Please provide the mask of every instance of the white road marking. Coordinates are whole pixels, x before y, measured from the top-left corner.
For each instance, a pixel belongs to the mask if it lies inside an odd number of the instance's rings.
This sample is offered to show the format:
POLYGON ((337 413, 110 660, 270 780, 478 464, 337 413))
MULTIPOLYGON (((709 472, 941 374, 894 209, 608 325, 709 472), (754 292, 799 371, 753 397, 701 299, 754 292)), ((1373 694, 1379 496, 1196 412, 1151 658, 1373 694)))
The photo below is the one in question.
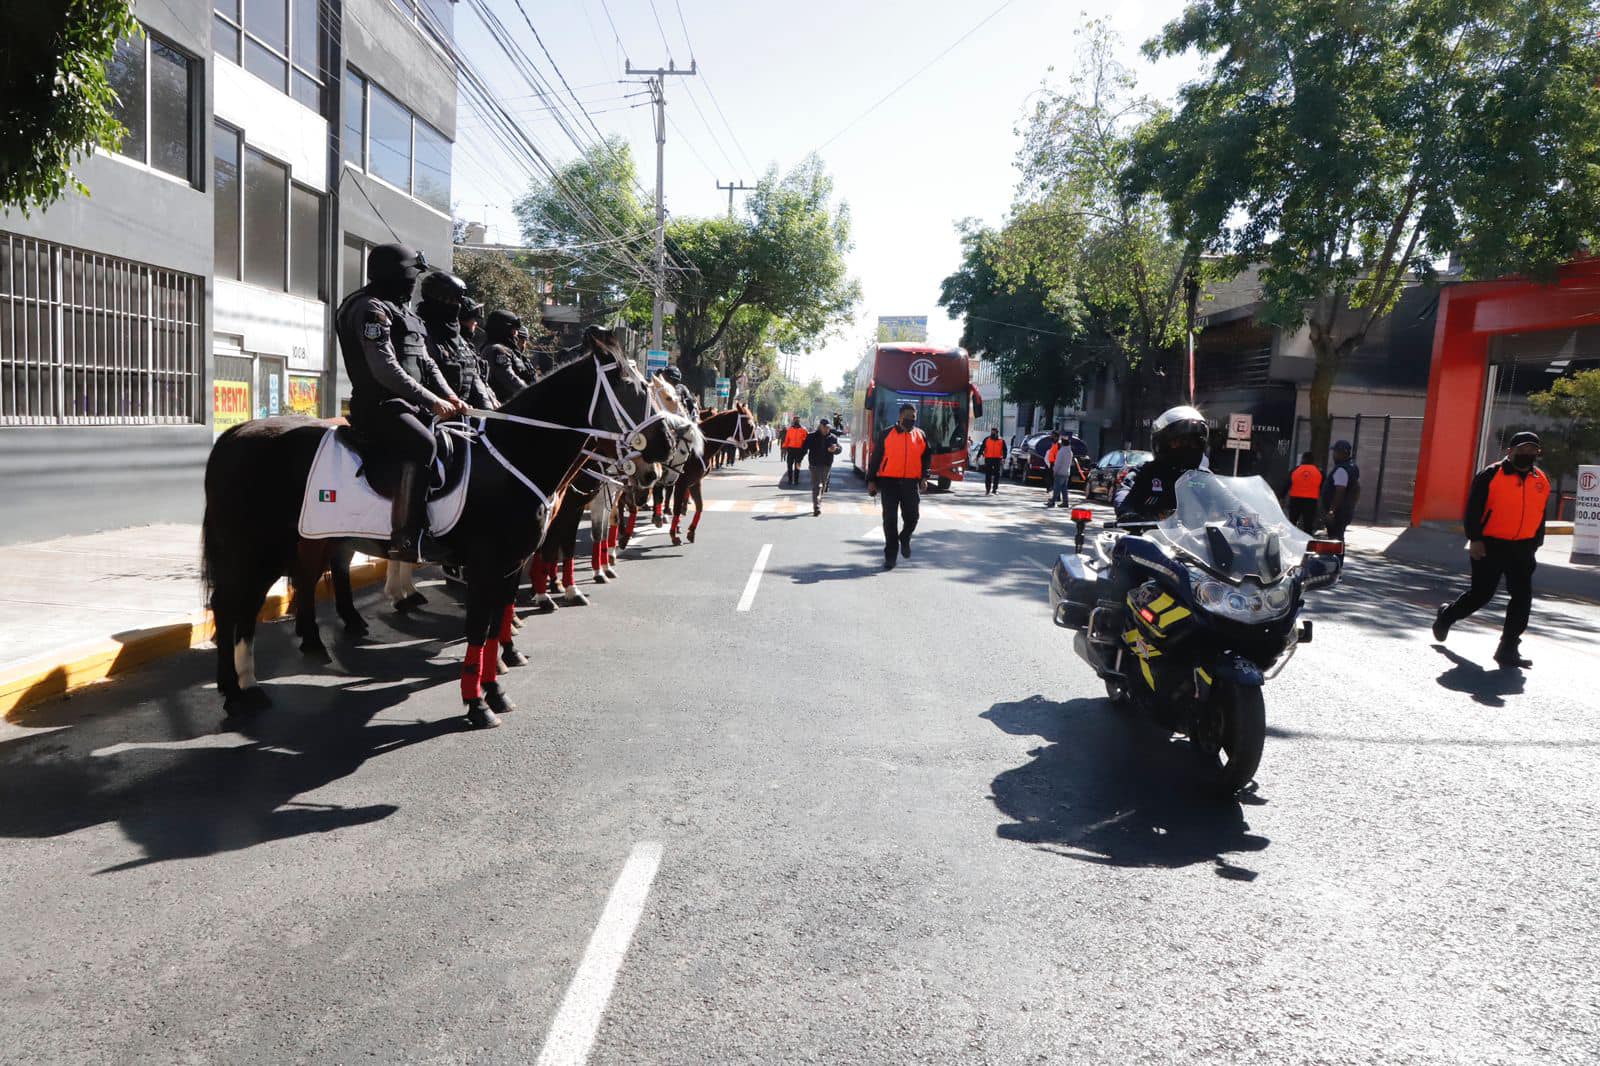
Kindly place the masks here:
POLYGON ((772 546, 769 542, 761 548, 736 609, 739 612, 746 612, 750 610, 764 570, 770 555, 772 546))
POLYGON ((613 888, 568 989, 550 1027, 536 1066, 581 1066, 586 1063, 604 1013, 662 857, 662 844, 642 841, 634 846, 613 888))
POLYGON ((778 501, 770 500, 756 501, 751 508, 751 513, 770 513, 776 510, 778 505, 778 501))
POLYGON ((735 502, 731 499, 713 499, 706 501, 705 509, 708 511, 727 511, 731 510, 735 502))
POLYGON ((881 523, 871 527, 866 531, 860 535, 859 539, 871 540, 875 539, 879 540, 883 539, 883 529, 881 523))

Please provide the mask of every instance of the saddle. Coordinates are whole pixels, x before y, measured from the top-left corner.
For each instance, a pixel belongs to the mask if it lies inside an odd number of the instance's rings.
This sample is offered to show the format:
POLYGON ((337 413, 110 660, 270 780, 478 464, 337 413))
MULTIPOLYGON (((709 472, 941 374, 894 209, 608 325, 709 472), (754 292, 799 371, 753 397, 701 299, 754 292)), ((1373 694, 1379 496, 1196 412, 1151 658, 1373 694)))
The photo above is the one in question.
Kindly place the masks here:
MULTIPOLYGON (((307 479, 299 522, 299 534, 307 539, 360 538, 387 540, 391 532, 391 499, 398 482, 398 462, 376 454, 347 425, 327 429, 320 443, 307 479)), ((464 441, 444 433, 436 433, 436 459, 431 471, 428 499, 429 529, 434 537, 448 533, 459 519, 465 505, 471 465, 471 451, 464 441)))

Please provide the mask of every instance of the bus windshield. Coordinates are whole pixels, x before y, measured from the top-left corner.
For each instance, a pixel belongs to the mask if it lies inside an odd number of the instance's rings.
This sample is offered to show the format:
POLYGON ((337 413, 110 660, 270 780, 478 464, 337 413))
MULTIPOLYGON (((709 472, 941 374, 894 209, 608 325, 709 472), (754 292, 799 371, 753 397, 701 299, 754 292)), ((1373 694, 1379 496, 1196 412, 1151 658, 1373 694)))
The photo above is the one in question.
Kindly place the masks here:
POLYGON ((902 393, 883 386, 877 386, 875 396, 875 425, 881 428, 892 426, 898 417, 898 409, 902 403, 911 403, 917 406, 917 424, 927 437, 935 452, 964 451, 968 425, 968 397, 965 393, 953 395, 925 395, 902 393))

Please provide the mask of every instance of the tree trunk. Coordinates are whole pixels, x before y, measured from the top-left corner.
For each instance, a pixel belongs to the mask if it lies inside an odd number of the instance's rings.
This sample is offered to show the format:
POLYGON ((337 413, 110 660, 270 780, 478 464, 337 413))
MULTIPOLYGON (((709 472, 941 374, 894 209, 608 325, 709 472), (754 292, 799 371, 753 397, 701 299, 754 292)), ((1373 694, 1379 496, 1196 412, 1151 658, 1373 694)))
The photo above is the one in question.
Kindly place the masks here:
POLYGON ((1340 348, 1328 334, 1319 330, 1312 330, 1311 341, 1315 357, 1315 368, 1310 388, 1309 399, 1311 436, 1309 448, 1317 465, 1328 464, 1332 433, 1330 406, 1331 392, 1336 381, 1340 357, 1340 348))

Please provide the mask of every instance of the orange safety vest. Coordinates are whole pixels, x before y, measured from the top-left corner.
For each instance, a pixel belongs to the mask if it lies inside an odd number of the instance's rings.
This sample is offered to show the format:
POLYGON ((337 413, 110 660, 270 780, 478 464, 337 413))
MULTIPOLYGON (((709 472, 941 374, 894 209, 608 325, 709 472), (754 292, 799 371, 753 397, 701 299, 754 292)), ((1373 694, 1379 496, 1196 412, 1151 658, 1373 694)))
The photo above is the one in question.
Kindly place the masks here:
POLYGON ((984 449, 983 454, 986 459, 998 459, 1003 457, 1005 449, 1005 445, 1003 441, 997 438, 986 438, 984 444, 984 449))
POLYGON ((1531 539, 1537 535, 1546 510, 1550 493, 1550 483, 1545 474, 1536 469, 1523 476, 1501 468, 1490 482, 1482 533, 1483 537, 1511 541, 1531 539))
POLYGON ((1061 446, 1059 443, 1053 443, 1047 454, 1046 461, 1047 466, 1053 467, 1061 446))
POLYGON ((882 445, 884 452, 877 477, 920 479, 922 472, 922 458, 928 447, 927 439, 920 429, 903 432, 896 428, 889 431, 885 436, 882 445))
POLYGON ((1319 499, 1323 475, 1320 469, 1312 464, 1302 464, 1294 469, 1291 474, 1290 498, 1299 499, 1319 499))
POLYGON ((798 448, 803 447, 808 435, 804 428, 791 426, 785 433, 783 447, 788 448, 798 448))

